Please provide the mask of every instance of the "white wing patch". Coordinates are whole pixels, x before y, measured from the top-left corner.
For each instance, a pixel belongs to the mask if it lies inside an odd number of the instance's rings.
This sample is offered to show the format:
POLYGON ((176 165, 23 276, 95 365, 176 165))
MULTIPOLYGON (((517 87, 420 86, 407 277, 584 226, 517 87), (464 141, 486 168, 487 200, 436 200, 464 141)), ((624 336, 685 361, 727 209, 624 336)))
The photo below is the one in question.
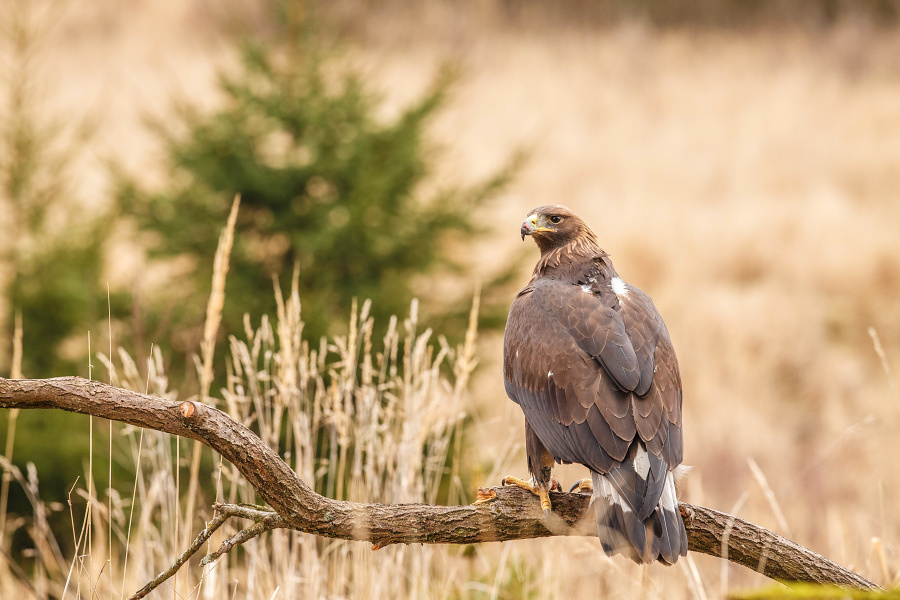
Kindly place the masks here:
POLYGON ((581 288, 584 293, 593 294, 592 286, 595 282, 595 278, 591 277, 588 281, 581 286, 581 288))
POLYGON ((624 297, 628 295, 629 292, 627 284, 619 277, 615 277, 610 280, 610 286, 613 292, 618 296, 624 297))
POLYGON ((659 506, 674 513, 678 513, 678 502, 676 492, 675 477, 671 471, 667 473, 666 479, 658 506, 659 506))
POLYGON ((644 444, 638 444, 637 452, 634 461, 634 470, 641 479, 646 480, 650 469, 650 463, 648 454, 643 445, 644 444))

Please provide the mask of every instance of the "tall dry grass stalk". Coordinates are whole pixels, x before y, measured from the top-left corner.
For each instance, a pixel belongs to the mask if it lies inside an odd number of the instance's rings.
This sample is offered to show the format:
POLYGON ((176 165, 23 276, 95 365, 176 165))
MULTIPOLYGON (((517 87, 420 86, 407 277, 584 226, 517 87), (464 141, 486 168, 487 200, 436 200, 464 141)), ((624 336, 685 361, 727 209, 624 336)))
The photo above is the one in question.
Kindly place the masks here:
MULTIPOLYGON (((197 367, 199 374, 201 401, 210 402, 209 392, 214 376, 213 362, 217 337, 225 300, 225 287, 240 201, 240 194, 236 194, 234 199, 226 225, 221 233, 214 259, 213 274, 210 296, 208 302, 203 337, 201 341, 201 350, 202 358, 197 367)), ((197 495, 202 444, 195 440, 192 445, 188 489, 183 538, 186 544, 191 533, 191 525, 198 520, 193 518, 197 495)), ((176 538, 179 538, 178 529, 180 525, 176 519, 176 538)))
POLYGON ((211 292, 208 301, 201 348, 202 359, 198 367, 200 378, 201 397, 205 402, 208 397, 213 378, 213 361, 217 336, 221 320, 225 297, 225 286, 234 239, 234 234, 240 202, 240 194, 236 194, 234 198, 232 207, 225 227, 220 236, 214 259, 213 274, 211 292))
MULTIPOLYGON (((23 330, 21 313, 17 312, 15 318, 13 341, 13 357, 10 378, 15 379, 22 379, 23 335, 23 330)), ((0 548, 5 548, 4 539, 6 527, 9 487, 11 478, 11 474, 8 470, 4 470, 0 484, 0 548)), ((9 413, 5 448, 3 456, 11 464, 13 459, 14 443, 16 432, 16 426, 19 413, 19 409, 12 409, 9 413)))

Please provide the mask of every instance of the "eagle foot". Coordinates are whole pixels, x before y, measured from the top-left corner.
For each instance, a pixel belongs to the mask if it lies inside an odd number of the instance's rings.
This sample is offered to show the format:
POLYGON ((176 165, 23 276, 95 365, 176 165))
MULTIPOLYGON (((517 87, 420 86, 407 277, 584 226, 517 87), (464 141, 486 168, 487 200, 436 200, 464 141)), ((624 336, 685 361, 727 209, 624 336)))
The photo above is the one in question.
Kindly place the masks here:
POLYGON ((550 485, 546 489, 538 485, 536 485, 531 481, 526 481, 513 476, 507 476, 502 479, 501 486, 513 485, 529 491, 538 496, 540 499, 541 508, 546 516, 549 516, 552 506, 549 496, 549 490, 561 490, 560 485, 555 476, 551 477, 550 485))
POLYGON ((585 478, 578 481, 570 487, 569 493, 593 493, 593 486, 591 478, 585 478))

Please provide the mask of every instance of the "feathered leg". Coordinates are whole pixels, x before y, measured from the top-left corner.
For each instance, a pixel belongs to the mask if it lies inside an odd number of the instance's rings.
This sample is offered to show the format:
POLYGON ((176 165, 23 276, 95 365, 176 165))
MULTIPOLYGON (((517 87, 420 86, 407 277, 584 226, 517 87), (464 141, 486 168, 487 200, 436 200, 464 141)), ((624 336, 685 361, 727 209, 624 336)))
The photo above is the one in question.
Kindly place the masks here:
POLYGON ((539 496, 542 510, 548 516, 552 507, 549 497, 549 490, 558 489, 559 485, 552 475, 552 466, 555 460, 540 441, 530 425, 526 422, 526 451, 529 470, 531 474, 531 481, 527 481, 511 476, 504 477, 501 485, 514 485, 530 491, 539 496))

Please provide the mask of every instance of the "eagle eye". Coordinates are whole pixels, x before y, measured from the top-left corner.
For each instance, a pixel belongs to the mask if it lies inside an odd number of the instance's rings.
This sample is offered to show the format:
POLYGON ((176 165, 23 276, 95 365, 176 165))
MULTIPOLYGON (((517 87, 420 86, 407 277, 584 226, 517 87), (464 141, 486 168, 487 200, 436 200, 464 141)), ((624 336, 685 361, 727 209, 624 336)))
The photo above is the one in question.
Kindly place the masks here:
POLYGON ((556 224, 560 223, 562 219, 559 215, 554 215, 549 218, 549 219, 552 223, 556 224))

